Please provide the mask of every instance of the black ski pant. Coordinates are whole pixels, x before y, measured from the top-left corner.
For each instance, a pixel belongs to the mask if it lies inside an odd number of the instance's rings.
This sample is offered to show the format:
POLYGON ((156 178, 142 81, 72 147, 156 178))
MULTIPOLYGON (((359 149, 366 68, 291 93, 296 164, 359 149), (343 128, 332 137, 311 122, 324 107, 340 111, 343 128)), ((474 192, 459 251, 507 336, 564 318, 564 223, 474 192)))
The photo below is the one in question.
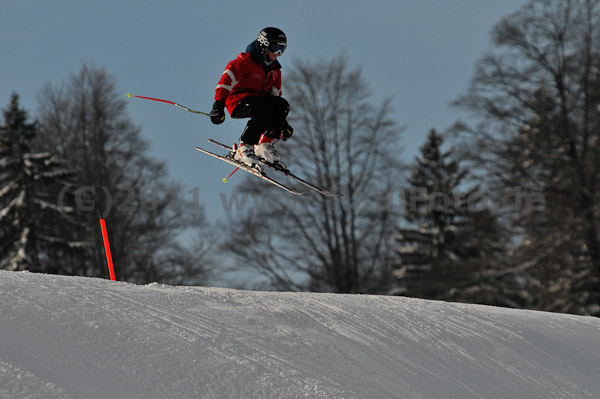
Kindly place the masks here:
POLYGON ((243 99, 232 112, 231 116, 236 119, 251 118, 248 122, 239 140, 246 144, 254 145, 258 144, 260 137, 262 133, 269 137, 279 138, 285 121, 289 111, 289 104, 286 100, 279 96, 274 96, 269 95, 262 97, 249 96, 243 99))

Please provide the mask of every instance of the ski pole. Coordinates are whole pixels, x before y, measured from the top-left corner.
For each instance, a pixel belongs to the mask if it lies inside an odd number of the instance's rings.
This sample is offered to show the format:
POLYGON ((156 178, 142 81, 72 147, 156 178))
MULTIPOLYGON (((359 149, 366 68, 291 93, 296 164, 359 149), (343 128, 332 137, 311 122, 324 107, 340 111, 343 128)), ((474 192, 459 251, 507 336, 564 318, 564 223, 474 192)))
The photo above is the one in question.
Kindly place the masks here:
POLYGON ((168 103, 174 105, 179 108, 187 111, 190 112, 202 115, 209 116, 211 115, 208 113, 203 112, 191 109, 187 107, 181 105, 172 101, 167 100, 148 97, 143 96, 139 96, 131 93, 127 93, 128 98, 132 97, 150 100, 168 103))
POLYGON ((236 169, 227 176, 228 177, 222 179, 223 183, 227 183, 228 179, 236 172, 241 168, 237 167, 236 168, 236 169))

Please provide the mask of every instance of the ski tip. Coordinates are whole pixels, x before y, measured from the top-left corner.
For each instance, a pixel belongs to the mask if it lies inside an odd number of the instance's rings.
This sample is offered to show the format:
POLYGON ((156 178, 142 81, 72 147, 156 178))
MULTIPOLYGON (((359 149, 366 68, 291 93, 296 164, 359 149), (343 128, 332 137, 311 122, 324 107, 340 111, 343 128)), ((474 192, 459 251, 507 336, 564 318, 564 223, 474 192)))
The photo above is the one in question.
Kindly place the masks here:
POLYGON ((134 95, 131 93, 127 93, 127 97, 130 98, 134 95))
POLYGON ((227 178, 223 178, 222 181, 223 183, 227 183, 228 179, 227 181, 227 178))

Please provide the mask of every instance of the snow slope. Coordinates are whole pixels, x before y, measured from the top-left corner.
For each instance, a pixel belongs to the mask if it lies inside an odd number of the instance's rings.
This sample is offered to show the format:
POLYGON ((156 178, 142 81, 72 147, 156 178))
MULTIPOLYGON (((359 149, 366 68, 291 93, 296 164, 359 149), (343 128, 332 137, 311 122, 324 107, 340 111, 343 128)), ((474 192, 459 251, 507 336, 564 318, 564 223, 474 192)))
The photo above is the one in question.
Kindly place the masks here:
POLYGON ((0 271, 0 398, 129 398, 453 398, 458 399, 479 398, 600 398, 600 319, 391 297, 293 293, 250 292, 215 288, 172 287, 154 284, 139 286, 107 280, 0 271))

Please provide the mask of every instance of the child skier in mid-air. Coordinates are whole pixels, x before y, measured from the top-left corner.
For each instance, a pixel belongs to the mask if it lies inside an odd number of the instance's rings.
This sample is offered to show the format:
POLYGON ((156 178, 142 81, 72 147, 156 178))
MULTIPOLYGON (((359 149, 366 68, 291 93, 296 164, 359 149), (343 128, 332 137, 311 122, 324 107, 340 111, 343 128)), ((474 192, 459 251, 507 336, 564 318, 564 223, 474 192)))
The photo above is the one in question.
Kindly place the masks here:
POLYGON ((240 143, 233 158, 251 167, 262 159, 286 169, 274 147, 275 140, 281 139, 285 141, 291 137, 293 129, 286 121, 289 110, 289 103, 282 97, 281 66, 277 59, 286 50, 287 38, 282 30, 272 27, 267 27, 262 30, 254 41, 247 46, 246 51, 239 54, 237 58, 229 62, 216 88, 215 99, 210 115, 211 121, 215 124, 222 124, 225 119, 225 106, 234 119, 250 118, 240 138, 240 143))

